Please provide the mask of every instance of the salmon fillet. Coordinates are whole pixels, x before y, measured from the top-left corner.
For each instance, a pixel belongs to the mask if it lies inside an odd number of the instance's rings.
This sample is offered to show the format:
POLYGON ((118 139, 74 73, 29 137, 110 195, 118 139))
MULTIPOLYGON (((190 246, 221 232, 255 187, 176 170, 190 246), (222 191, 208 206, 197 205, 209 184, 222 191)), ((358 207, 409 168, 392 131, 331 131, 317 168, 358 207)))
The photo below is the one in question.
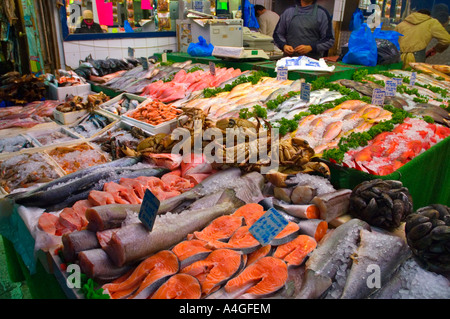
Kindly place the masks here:
POLYGON ((257 297, 264 297, 281 289, 287 281, 288 275, 287 266, 285 262, 277 258, 268 256, 261 258, 247 267, 237 276, 229 281, 225 286, 225 291, 229 293, 241 290, 248 296, 257 297), (246 289, 244 288, 248 285, 250 288, 246 289))
POLYGON ((210 253, 208 257, 203 260, 194 263, 181 270, 181 273, 192 275, 198 279, 202 288, 202 295, 205 296, 217 290, 220 286, 231 278, 237 273, 238 273, 243 266, 243 254, 237 251, 226 249, 219 249, 210 253))
POLYGON ((198 280, 194 277, 190 275, 186 274, 179 273, 169 278, 151 297, 151 299, 200 299, 202 293, 200 284, 198 280))

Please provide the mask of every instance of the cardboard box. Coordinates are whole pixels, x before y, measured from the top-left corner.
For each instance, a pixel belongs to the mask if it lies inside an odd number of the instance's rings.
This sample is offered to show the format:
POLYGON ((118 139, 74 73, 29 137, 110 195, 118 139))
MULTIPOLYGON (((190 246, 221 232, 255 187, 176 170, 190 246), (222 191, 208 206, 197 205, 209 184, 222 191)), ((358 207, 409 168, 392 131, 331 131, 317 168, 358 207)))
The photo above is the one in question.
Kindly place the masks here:
POLYGON ((77 96, 86 96, 90 94, 91 88, 90 84, 83 84, 71 86, 63 87, 58 87, 54 84, 53 83, 49 83, 49 97, 52 101, 53 100, 65 101, 66 97, 66 96, 70 95, 77 96))

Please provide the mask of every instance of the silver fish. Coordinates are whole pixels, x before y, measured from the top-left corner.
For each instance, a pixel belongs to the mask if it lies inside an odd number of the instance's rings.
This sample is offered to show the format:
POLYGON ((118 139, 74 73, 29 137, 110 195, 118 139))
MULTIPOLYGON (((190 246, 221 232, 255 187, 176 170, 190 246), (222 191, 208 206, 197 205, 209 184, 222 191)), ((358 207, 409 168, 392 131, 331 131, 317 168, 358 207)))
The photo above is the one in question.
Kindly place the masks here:
POLYGON ((306 264, 306 273, 302 287, 298 294, 294 297, 297 299, 313 299, 321 297, 325 292, 331 288, 333 283, 336 279, 339 269, 349 265, 351 260, 350 256, 356 251, 361 229, 371 229, 368 223, 358 219, 352 219, 331 231, 321 240, 317 248, 311 254, 306 264))
POLYGON ((361 241, 348 276, 341 298, 344 299, 359 299, 366 298, 375 291, 377 290, 376 286, 369 285, 368 278, 374 271, 370 266, 377 266, 380 276, 380 281, 381 287, 390 279, 392 275, 402 263, 412 254, 404 239, 394 235, 372 231, 362 229, 361 232, 361 241))

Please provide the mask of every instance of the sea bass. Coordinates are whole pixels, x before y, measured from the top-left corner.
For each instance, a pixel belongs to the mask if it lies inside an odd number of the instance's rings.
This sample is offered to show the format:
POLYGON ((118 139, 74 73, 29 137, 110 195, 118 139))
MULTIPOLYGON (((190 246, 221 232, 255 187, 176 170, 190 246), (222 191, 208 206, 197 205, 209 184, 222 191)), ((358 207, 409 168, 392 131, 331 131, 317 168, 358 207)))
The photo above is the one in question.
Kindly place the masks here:
POLYGON ((404 260, 411 255, 411 251, 404 240, 397 236, 374 231, 370 231, 363 229, 361 232, 361 241, 348 276, 341 298, 344 299, 359 299, 366 298, 378 289, 368 285, 368 277, 373 274, 375 269, 369 267, 377 266, 379 270, 381 287, 385 284, 404 260))
POLYGON ((332 288, 332 284, 337 278, 339 269, 350 264, 351 256, 356 250, 360 235, 360 229, 370 230, 370 225, 360 219, 352 219, 338 227, 326 235, 321 241, 316 249, 312 253, 306 263, 306 275, 301 289, 295 297, 297 299, 313 299, 321 297, 328 289, 332 288))

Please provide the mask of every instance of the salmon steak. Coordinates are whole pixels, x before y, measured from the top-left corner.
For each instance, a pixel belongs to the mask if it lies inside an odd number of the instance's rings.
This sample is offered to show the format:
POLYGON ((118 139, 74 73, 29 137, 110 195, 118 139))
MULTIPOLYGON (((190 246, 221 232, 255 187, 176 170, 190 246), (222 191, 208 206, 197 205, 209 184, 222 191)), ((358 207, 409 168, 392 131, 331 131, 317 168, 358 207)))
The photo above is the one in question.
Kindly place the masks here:
POLYGON ((243 217, 246 225, 251 226, 255 222, 262 216, 263 216, 265 212, 264 207, 256 203, 249 203, 237 209, 232 215, 235 216, 239 217, 243 217))
POLYGON ((236 277, 228 281, 225 286, 225 290, 227 293, 231 293, 239 291, 242 297, 249 297, 262 298, 276 292, 284 286, 288 278, 288 269, 286 263, 280 259, 269 256, 261 258, 252 264, 248 266, 236 277))
POLYGON ((212 251, 212 250, 206 247, 207 243, 206 241, 195 239, 190 240, 186 240, 181 242, 172 248, 172 252, 174 252, 180 262, 180 267, 181 269, 197 261, 205 259, 212 251))
POLYGON ((188 274, 178 273, 169 278, 151 297, 151 299, 200 299, 202 293, 201 286, 198 280, 194 277, 188 274))
POLYGON ((272 247, 270 244, 261 247, 255 251, 247 255, 248 259, 246 265, 247 266, 251 265, 252 264, 258 260, 263 257, 270 256, 272 252, 272 247))
POLYGON ((112 283, 103 285, 103 289, 108 291, 112 299, 136 298, 139 299, 146 298, 158 288, 162 284, 164 279, 178 272, 179 268, 179 262, 175 254, 168 250, 163 250, 149 257, 140 263, 127 279, 118 283, 112 283))
POLYGON ((225 215, 219 217, 215 219, 201 231, 194 232, 193 234, 189 234, 187 237, 188 240, 193 239, 198 239, 206 241, 222 240, 226 240, 230 238, 238 228, 242 226, 243 218, 238 216, 230 215, 225 215))
POLYGON ((182 269, 180 272, 191 275, 198 279, 201 285, 202 291, 202 295, 205 296, 219 289, 221 285, 225 283, 235 275, 242 269, 244 261, 243 255, 241 252, 228 249, 219 249, 212 252, 203 260, 194 263, 182 269))
POLYGON ((222 242, 218 240, 215 240, 208 242, 207 247, 214 249, 226 248, 227 249, 240 250, 244 254, 248 254, 257 250, 260 246, 260 242, 251 234, 249 230, 250 226, 243 226, 238 228, 229 240, 228 242, 222 242))
POLYGON ((274 246, 276 246, 284 244, 290 241, 297 236, 298 233, 300 228, 299 225, 293 222, 289 222, 283 230, 272 239, 271 244, 274 246))
POLYGON ((278 246, 275 251, 273 256, 281 259, 285 261, 288 266, 300 266, 305 260, 310 253, 316 248, 317 244, 316 240, 314 238, 307 235, 300 235, 293 240, 285 244, 278 246))

